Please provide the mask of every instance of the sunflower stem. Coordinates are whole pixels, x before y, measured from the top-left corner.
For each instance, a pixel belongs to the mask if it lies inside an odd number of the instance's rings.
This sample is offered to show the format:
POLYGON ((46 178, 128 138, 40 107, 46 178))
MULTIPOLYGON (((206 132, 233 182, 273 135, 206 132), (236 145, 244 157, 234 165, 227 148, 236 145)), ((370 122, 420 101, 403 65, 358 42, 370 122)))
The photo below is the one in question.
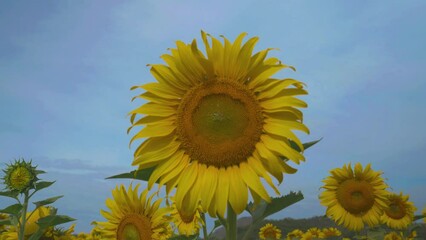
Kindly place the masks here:
POLYGON ((24 240, 25 229, 26 221, 26 215, 28 204, 29 198, 28 193, 28 189, 26 192, 25 190, 24 196, 23 209, 22 207, 21 219, 22 219, 20 224, 19 229, 18 239, 20 240, 24 240))
POLYGON ((227 234, 226 232, 227 238, 225 239, 230 240, 236 240, 237 238, 237 216, 233 210, 230 204, 228 202, 227 213, 227 234))

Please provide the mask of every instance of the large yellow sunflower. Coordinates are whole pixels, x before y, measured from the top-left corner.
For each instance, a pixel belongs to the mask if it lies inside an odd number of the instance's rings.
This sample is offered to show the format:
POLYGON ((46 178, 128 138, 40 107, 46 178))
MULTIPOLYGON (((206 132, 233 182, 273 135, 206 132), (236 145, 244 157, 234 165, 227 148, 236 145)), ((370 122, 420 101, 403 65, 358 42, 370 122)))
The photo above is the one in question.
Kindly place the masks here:
POLYGON ((154 194, 148 197, 148 190, 146 189, 138 196, 138 192, 139 184, 134 189, 131 184, 127 191, 122 184, 119 188, 118 186, 112 191, 113 199, 107 199, 106 202, 107 207, 112 211, 110 213, 101 209, 101 213, 107 220, 107 222, 97 222, 102 235, 103 239, 130 240, 161 240, 171 238, 172 230, 166 215, 170 212, 170 208, 159 208, 162 200, 161 198, 151 204, 154 194))
POLYGON ((387 205, 387 197, 388 193, 386 190, 387 186, 384 182, 381 176, 381 172, 377 172, 372 170, 369 163, 363 171, 362 164, 357 163, 353 171, 350 164, 341 168, 337 168, 330 171, 331 175, 322 181, 326 184, 322 188, 326 189, 319 196, 322 205, 327 206, 326 214, 339 224, 343 224, 347 228, 354 231, 360 231, 366 222, 370 227, 379 224, 383 210, 387 205))
POLYGON ((387 207, 384 212, 381 218, 382 222, 388 224, 386 225, 390 227, 396 229, 403 229, 407 228, 407 226, 411 224, 414 218, 414 213, 416 209, 413 203, 408 201, 409 197, 408 195, 404 195, 400 194, 392 194, 388 195, 389 202, 387 207))
POLYGON ((199 199, 203 207, 212 217, 218 214, 223 217, 228 203, 237 214, 243 211, 247 203, 249 190, 255 200, 263 199, 270 202, 270 197, 261 182, 262 177, 278 193, 276 186, 271 180, 270 173, 281 183, 284 173, 293 173, 297 171, 280 158, 287 158, 298 164, 305 157, 290 146, 292 140, 303 152, 303 146, 292 130, 299 130, 309 133, 308 129, 302 122, 302 114, 298 107, 307 107, 306 103, 294 96, 306 94, 302 83, 293 79, 279 79, 271 78, 277 71, 290 67, 283 64, 276 58, 265 58, 270 48, 253 54, 253 49, 259 38, 254 37, 242 44, 245 33, 240 34, 233 43, 223 37, 224 45, 217 39, 202 32, 202 39, 206 48, 206 56, 199 50, 195 39, 190 45, 177 40, 177 47, 171 50, 171 54, 161 55, 166 65, 159 64, 151 65, 151 72, 158 82, 133 87, 132 89, 141 88, 147 91, 137 97, 150 101, 130 112, 132 126, 145 125, 129 142, 143 138, 147 138, 135 151, 133 165, 138 165, 140 170, 156 166, 147 184, 150 189, 157 180, 161 186, 165 184, 168 194, 176 185, 176 204, 179 210, 186 206, 188 212, 197 209, 199 199), (139 120, 135 119, 138 114, 144 115, 139 120), (184 206, 184 200, 189 203, 184 206), (208 36, 212 42, 210 46, 208 36))

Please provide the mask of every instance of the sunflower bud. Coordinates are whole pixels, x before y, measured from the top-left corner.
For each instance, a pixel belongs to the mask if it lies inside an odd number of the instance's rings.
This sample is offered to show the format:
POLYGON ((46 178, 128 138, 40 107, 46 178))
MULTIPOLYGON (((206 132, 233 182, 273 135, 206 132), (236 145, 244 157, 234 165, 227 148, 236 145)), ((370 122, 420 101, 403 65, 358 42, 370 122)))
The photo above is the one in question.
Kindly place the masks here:
POLYGON ((31 165, 31 161, 27 162, 23 159, 21 160, 15 160, 15 162, 11 164, 6 164, 6 170, 2 171, 6 174, 3 178, 3 182, 7 189, 13 191, 17 191, 22 193, 34 187, 34 183, 38 180, 36 166, 31 165))

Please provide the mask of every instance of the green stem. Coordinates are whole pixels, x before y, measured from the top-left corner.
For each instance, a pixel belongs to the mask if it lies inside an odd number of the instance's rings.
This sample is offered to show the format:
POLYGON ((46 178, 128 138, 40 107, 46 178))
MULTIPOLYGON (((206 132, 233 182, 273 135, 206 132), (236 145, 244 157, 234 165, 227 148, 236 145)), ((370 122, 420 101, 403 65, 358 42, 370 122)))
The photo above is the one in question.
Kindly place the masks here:
POLYGON ((204 240, 207 240, 208 238, 207 228, 206 225, 207 225, 206 223, 205 214, 203 213, 201 213, 201 216, 204 223, 203 228, 203 230, 204 240))
POLYGON ((228 202, 227 213, 227 227, 228 225, 226 236, 227 234, 227 236, 226 240, 237 240, 237 216, 233 210, 230 204, 228 202))
POLYGON ((18 239, 20 240, 24 240, 25 229, 26 221, 27 220, 26 217, 27 210, 29 198, 28 193, 28 191, 27 190, 24 194, 24 200, 22 212, 21 217, 21 223, 19 229, 18 239))

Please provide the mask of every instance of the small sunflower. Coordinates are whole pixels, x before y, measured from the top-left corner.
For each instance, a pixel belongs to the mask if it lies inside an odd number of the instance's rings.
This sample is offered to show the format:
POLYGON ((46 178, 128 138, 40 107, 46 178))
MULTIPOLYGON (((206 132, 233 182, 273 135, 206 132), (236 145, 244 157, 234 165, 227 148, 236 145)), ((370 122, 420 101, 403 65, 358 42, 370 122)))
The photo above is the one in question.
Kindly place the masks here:
POLYGON ((195 212, 186 212, 183 210, 177 210, 176 205, 173 201, 172 208, 173 209, 170 214, 172 221, 181 235, 189 236, 194 235, 199 233, 199 231, 203 226, 205 224, 201 217, 201 215, 203 212, 201 206, 198 207, 195 212))
POLYGON ((329 237, 336 236, 340 236, 342 235, 341 231, 340 231, 336 228, 331 227, 327 228, 323 228, 322 231, 324 233, 324 237, 329 237))
POLYGON ((128 240, 139 240, 143 239, 154 240, 160 240, 167 239, 172 235, 171 228, 168 222, 166 215, 170 212, 170 208, 159 208, 162 200, 161 198, 151 204, 154 194, 147 198, 148 190, 146 189, 138 196, 138 189, 140 185, 138 183, 134 189, 131 184, 126 192, 124 185, 118 186, 112 191, 113 199, 107 199, 106 202, 107 207, 112 211, 110 213, 101 209, 101 213, 107 220, 107 222, 99 222, 97 223, 102 231, 102 235, 105 239, 128 240))
POLYGON ((6 169, 7 170, 3 170, 5 174, 3 178, 4 183, 7 189, 13 191, 17 191, 21 193, 33 187, 34 183, 38 180, 36 166, 32 166, 31 161, 27 162, 23 160, 15 160, 15 162, 11 164, 7 164, 6 169))
MULTIPOLYGON (((36 210, 30 213, 27 213, 27 220, 25 224, 25 230, 24 235, 26 239, 28 238, 37 231, 39 227, 36 223, 39 219, 50 215, 51 211, 51 208, 42 206, 36 210)), ((4 230, 6 230, 2 235, 3 239, 1 240, 14 240, 18 239, 18 231, 15 226, 9 226, 4 230)))
POLYGON ((411 224, 413 220, 416 209, 413 203, 408 201, 409 197, 408 195, 404 195, 403 196, 401 192, 399 195, 395 194, 390 194, 388 197, 389 202, 387 207, 384 212, 381 218, 382 222, 388 226, 394 229, 399 229, 399 230, 407 228, 407 226, 411 224))
POLYGON ((384 236, 384 240, 402 240, 404 239, 402 233, 392 232, 389 233, 384 236))
POLYGON ((298 239, 302 237, 303 233, 304 232, 299 229, 294 229, 294 230, 287 234, 286 239, 289 240, 298 239))
MULTIPOLYGON (((8 214, 0 213, 0 222, 1 220, 5 220, 9 219, 9 215, 8 214)), ((0 234, 4 229, 5 231, 6 225, 1 225, 0 223, 0 234)))
POLYGON ((381 172, 376 172, 372 170, 369 163, 363 171, 362 164, 357 163, 353 171, 350 164, 341 168, 337 168, 330 171, 331 175, 324 180, 325 185, 322 188, 326 189, 319 196, 321 204, 327 207, 326 214, 339 224, 343 224, 347 228, 354 231, 360 231, 366 222, 370 227, 379 224, 380 218, 387 203, 387 196, 388 192, 386 190, 387 186, 381 176, 381 172))
POLYGON ((272 224, 268 223, 266 225, 261 228, 260 229, 259 234, 259 238, 263 240, 271 240, 280 239, 281 237, 281 230, 272 224))
POLYGON ((290 159, 298 165, 305 157, 291 147, 293 141, 303 152, 303 145, 292 131, 297 130, 309 133, 308 128, 302 123, 303 115, 297 108, 305 108, 307 104, 295 96, 307 94, 302 83, 293 79, 276 79, 270 77, 282 69, 291 67, 283 64, 276 58, 266 58, 270 48, 253 54, 253 50, 258 38, 254 37, 242 44, 245 33, 240 34, 233 43, 224 37, 224 43, 202 31, 202 39, 206 48, 206 56, 199 50, 195 39, 190 45, 177 40, 177 48, 171 50, 171 55, 167 54, 161 56, 167 65, 159 64, 151 65, 151 72, 158 82, 132 87, 132 89, 141 88, 147 91, 137 97, 150 101, 130 112, 132 125, 129 130, 135 126, 146 125, 131 139, 130 144, 136 139, 147 138, 135 151, 133 165, 138 165, 140 169, 156 167, 147 183, 150 190, 157 180, 160 187, 165 184, 168 194, 176 185, 176 204, 178 209, 182 209, 184 201, 188 203, 189 210, 194 211, 198 206, 199 199, 204 210, 214 217, 218 214, 223 218, 228 202, 237 215, 246 208, 249 190, 254 199, 270 201, 270 197, 259 178, 263 178, 278 193, 277 189, 270 176, 271 174, 281 183, 283 179, 283 173, 293 173, 297 171, 281 158, 290 159), (144 116, 138 120, 134 120, 138 114, 144 116), (208 36, 212 42, 210 46, 208 36))
POLYGON ((409 235, 408 237, 407 235, 407 240, 415 240, 417 237, 418 236, 416 231, 412 230, 409 235))
POLYGON ((306 232, 304 233, 303 233, 300 239, 301 240, 312 240, 316 238, 311 232, 306 232))
POLYGON ((324 238, 325 234, 318 228, 314 227, 313 228, 309 228, 306 232, 307 232, 311 233, 313 237, 318 238, 324 238))

